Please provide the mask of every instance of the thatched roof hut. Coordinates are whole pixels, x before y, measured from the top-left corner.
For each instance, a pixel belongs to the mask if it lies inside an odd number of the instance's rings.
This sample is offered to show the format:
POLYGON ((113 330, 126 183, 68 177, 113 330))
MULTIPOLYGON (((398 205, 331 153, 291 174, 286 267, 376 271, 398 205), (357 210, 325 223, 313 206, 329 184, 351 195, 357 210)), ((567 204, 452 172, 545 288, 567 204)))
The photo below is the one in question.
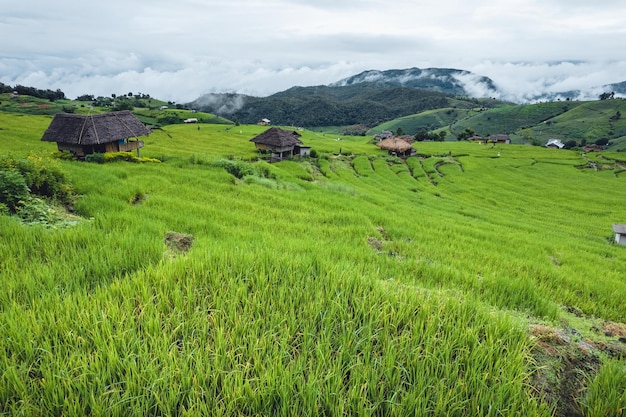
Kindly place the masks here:
POLYGON ((148 135, 151 131, 129 111, 119 111, 100 114, 86 115, 63 113, 56 114, 48 128, 42 136, 42 141, 57 142, 59 151, 68 150, 76 155, 81 157, 87 154, 123 151, 129 151, 143 147, 143 141, 137 140, 138 136, 148 135), (129 138, 135 138, 135 141, 128 141, 129 138))
POLYGON ((257 149, 263 152, 270 152, 274 153, 276 158, 281 159, 288 158, 299 153, 300 148, 309 148, 303 146, 300 139, 301 135, 297 131, 286 130, 276 127, 272 127, 251 139, 250 141, 255 143, 257 149))
POLYGON ((293 146, 302 143, 300 140, 301 135, 295 131, 281 129, 277 127, 272 127, 260 134, 250 140, 252 143, 275 147, 282 147, 293 146))
POLYGON ((383 149, 388 150, 390 154, 391 152, 399 156, 410 156, 414 149, 411 144, 401 137, 395 137, 395 136, 380 141, 376 145, 383 149))

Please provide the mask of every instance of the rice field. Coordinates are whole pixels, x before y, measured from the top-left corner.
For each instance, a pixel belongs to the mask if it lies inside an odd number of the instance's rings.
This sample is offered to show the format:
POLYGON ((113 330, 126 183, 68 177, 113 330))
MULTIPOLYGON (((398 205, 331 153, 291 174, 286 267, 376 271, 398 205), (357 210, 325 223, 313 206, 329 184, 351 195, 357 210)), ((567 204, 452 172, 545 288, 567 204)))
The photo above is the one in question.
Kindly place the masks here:
MULTIPOLYGON (((492 147, 470 143, 416 143, 419 156, 403 161, 385 154, 366 137, 340 137, 305 131, 301 139, 318 152, 320 158, 270 164, 261 160, 249 140, 264 127, 204 125, 169 125, 147 137, 141 156, 159 159, 162 163, 91 163, 56 159, 78 194, 73 209, 82 219, 73 227, 26 226, 11 216, 0 215, 0 415, 189 416, 297 415, 318 416, 562 416, 569 390, 553 398, 544 386, 557 391, 564 364, 575 361, 595 366, 568 405, 584 416, 619 416, 626 407, 626 365, 621 330, 626 328, 626 248, 613 244, 612 223, 626 223, 626 176, 609 163, 605 170, 582 168, 589 161, 578 153, 512 145, 492 147), (173 232, 193 238, 185 248, 168 247, 167 234, 173 232), (235 163, 243 174, 240 178, 228 170, 235 163)), ((0 151, 20 159, 34 152, 48 157, 55 146, 39 140, 51 118, 0 114, 0 151)), ((621 155, 605 154, 612 161, 621 155)))

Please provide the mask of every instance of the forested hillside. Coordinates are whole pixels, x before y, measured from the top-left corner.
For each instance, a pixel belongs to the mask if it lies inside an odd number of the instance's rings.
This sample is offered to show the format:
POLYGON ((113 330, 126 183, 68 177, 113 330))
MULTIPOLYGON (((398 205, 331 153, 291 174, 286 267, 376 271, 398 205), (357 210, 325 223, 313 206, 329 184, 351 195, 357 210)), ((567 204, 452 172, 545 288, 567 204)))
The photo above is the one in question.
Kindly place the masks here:
MULTIPOLYGON (((480 106, 494 106, 499 103, 492 101, 484 101, 468 98, 460 99, 450 95, 438 92, 398 86, 392 86, 369 83, 361 83, 347 86, 336 86, 296 87, 264 98, 254 97, 241 98, 241 103, 238 109, 224 116, 243 123, 256 123, 261 119, 266 118, 277 124, 309 127, 332 126, 343 126, 360 124, 372 127, 392 119, 432 109, 450 107, 453 100, 456 107, 469 108, 480 106)), ((188 105, 204 111, 215 112, 223 105, 204 104, 201 98, 188 105)))

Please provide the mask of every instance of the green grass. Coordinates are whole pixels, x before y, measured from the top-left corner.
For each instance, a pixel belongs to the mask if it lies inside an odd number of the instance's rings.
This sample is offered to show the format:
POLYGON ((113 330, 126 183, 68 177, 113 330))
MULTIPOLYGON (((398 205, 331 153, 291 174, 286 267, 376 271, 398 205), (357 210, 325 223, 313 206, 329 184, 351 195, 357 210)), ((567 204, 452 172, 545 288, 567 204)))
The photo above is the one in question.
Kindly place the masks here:
POLYGON ((367 132, 372 135, 385 130, 391 131, 395 133, 399 127, 406 134, 415 135, 419 130, 432 131, 450 126, 458 121, 472 116, 478 114, 479 109, 456 108, 451 107, 425 111, 418 114, 402 117, 379 125, 367 132))
MULTIPOLYGON (((492 147, 470 143, 416 143, 421 156, 404 161, 390 157, 364 137, 342 137, 302 131, 302 141, 320 153, 321 158, 267 164, 249 141, 263 126, 169 125, 145 138, 142 156, 161 159, 161 164, 58 162, 80 195, 73 207, 84 218, 76 227, 59 229, 26 226, 10 216, 0 216, 0 399, 0 415, 294 415, 419 415, 550 416, 555 408, 533 385, 538 371, 533 355, 536 344, 528 329, 537 322, 559 329, 567 323, 590 340, 619 343, 592 330, 592 320, 624 323, 626 288, 626 249, 612 243, 611 223, 626 222, 626 176, 607 170, 580 169, 586 162, 578 153, 514 145, 492 147), (171 252, 163 241, 169 230, 194 236, 189 252, 171 252), (240 178, 229 173, 226 160, 250 169, 240 178), (580 311, 579 322, 570 321, 567 311, 580 311)), ((599 347, 592 353, 605 363, 578 396, 582 408, 590 416, 615 415, 626 406, 623 396, 624 360, 609 360, 599 347)), ((17 158, 53 151, 55 145, 39 141, 51 117, 0 114, 1 149, 17 158)))

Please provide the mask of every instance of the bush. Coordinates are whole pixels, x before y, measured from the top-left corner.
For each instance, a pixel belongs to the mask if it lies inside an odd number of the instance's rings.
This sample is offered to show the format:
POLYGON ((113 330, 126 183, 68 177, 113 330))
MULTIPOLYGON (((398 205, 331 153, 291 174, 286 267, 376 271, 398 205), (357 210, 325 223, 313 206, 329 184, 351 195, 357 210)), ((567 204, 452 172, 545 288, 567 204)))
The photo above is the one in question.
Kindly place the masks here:
POLYGON ((221 160, 217 163, 222 167, 229 173, 239 179, 241 179, 245 176, 256 174, 254 170, 249 164, 243 162, 237 161, 225 160, 221 160))
POLYGON ((0 159, 0 198, 0 202, 6 205, 11 212, 15 212, 20 200, 26 200, 32 194, 48 198, 66 204, 70 203, 73 193, 72 187, 68 183, 66 176, 55 160, 37 155, 31 154, 27 158, 18 160, 6 157, 0 159))
POLYGON ((111 152, 109 153, 105 153, 104 156, 104 161, 107 162, 123 161, 130 162, 137 162, 140 160, 136 156, 129 152, 111 152))
POLYGON ((569 141, 565 142, 564 147, 566 149, 572 149, 576 147, 577 147, 577 142, 574 140, 567 140, 569 141))
POLYGON ((265 162, 261 162, 254 164, 242 161, 228 160, 222 159, 217 162, 217 166, 225 169, 229 173, 238 179, 242 179, 248 176, 255 176, 261 178, 275 179, 275 175, 271 171, 270 165, 265 162))
POLYGON ((26 199, 22 200, 17 208, 16 213, 24 222, 33 224, 37 223, 46 224, 54 224, 60 220, 57 212, 42 200, 39 198, 28 196, 26 199))
POLYGON ((101 164, 105 162, 105 158, 104 154, 100 153, 93 153, 85 156, 85 160, 88 162, 93 162, 101 164))
POLYGON ((21 201, 26 199, 30 196, 30 191, 23 176, 19 172, 15 171, 2 170, 0 173, 0 203, 6 206, 10 212, 15 212, 21 201))
POLYGON ((67 180, 65 174, 53 159, 41 156, 35 154, 31 154, 25 159, 17 161, 16 168, 24 178, 32 194, 50 198, 65 203, 69 202, 72 191, 70 186, 67 184, 67 180))

